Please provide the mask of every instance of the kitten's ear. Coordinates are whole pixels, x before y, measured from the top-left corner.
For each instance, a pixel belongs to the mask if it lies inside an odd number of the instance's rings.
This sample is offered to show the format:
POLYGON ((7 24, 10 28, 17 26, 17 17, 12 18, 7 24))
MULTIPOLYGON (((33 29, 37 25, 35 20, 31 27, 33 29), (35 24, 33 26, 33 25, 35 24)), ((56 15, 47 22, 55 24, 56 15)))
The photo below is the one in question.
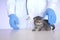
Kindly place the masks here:
POLYGON ((33 20, 36 20, 36 17, 34 17, 33 20))
POLYGON ((33 20, 35 19, 34 17, 33 20))

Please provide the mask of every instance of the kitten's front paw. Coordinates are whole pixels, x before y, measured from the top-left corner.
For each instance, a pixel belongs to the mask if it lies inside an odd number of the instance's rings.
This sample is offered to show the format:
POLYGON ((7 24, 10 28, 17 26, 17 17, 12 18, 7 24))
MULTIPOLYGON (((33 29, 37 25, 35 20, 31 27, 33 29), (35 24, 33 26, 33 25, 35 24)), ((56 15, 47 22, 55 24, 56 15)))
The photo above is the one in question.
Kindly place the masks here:
POLYGON ((41 31, 41 29, 37 30, 40 31, 41 31))
POLYGON ((32 31, 36 31, 34 28, 32 31))

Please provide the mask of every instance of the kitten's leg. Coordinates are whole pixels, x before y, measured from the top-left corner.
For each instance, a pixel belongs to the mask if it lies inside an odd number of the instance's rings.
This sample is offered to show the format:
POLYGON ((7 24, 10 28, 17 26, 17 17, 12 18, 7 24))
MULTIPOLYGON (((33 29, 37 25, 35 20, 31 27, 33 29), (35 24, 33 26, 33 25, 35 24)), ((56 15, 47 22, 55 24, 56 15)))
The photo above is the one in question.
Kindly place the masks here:
POLYGON ((46 31, 50 31, 52 29, 50 27, 45 29, 46 31))
POLYGON ((36 29, 31 30, 34 31, 36 31, 36 29))
POLYGON ((41 28, 39 28, 38 31, 41 31, 41 28))
POLYGON ((46 22, 44 22, 44 25, 45 31, 50 31, 51 29, 50 25, 46 22))
POLYGON ((32 31, 36 31, 37 28, 36 25, 32 31))
POLYGON ((40 31, 41 31, 43 27, 41 27, 37 30, 40 31))

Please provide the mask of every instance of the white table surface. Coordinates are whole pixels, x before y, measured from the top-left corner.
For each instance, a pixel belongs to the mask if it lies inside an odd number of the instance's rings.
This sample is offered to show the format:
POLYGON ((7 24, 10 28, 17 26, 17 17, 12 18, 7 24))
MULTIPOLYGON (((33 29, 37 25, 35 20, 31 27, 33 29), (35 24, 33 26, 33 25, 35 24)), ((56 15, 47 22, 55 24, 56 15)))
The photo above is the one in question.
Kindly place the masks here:
POLYGON ((37 31, 25 30, 0 30, 0 40, 60 40, 60 31, 59 30, 55 31, 37 31))

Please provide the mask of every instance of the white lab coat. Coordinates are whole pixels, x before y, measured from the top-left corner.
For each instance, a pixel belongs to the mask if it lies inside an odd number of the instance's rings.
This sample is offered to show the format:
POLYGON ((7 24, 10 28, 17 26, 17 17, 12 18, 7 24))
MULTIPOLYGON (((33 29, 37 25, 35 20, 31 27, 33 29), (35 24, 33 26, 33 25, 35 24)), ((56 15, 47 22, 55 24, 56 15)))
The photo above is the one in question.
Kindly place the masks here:
MULTIPOLYGON (((20 29, 33 28, 34 26, 33 25, 33 21, 28 20, 30 21, 26 20, 28 16, 27 14, 26 7, 26 0, 8 0, 7 2, 7 6, 9 15, 12 14, 17 14, 15 15, 19 18, 19 22, 20 20, 18 27, 19 25, 20 29)), ((36 16, 41 16, 42 17, 46 9, 46 8, 50 8, 55 9, 56 4, 55 6, 57 0, 48 0, 48 7, 47 4, 47 0, 28 0, 27 5, 29 15, 31 20, 36 16)))

